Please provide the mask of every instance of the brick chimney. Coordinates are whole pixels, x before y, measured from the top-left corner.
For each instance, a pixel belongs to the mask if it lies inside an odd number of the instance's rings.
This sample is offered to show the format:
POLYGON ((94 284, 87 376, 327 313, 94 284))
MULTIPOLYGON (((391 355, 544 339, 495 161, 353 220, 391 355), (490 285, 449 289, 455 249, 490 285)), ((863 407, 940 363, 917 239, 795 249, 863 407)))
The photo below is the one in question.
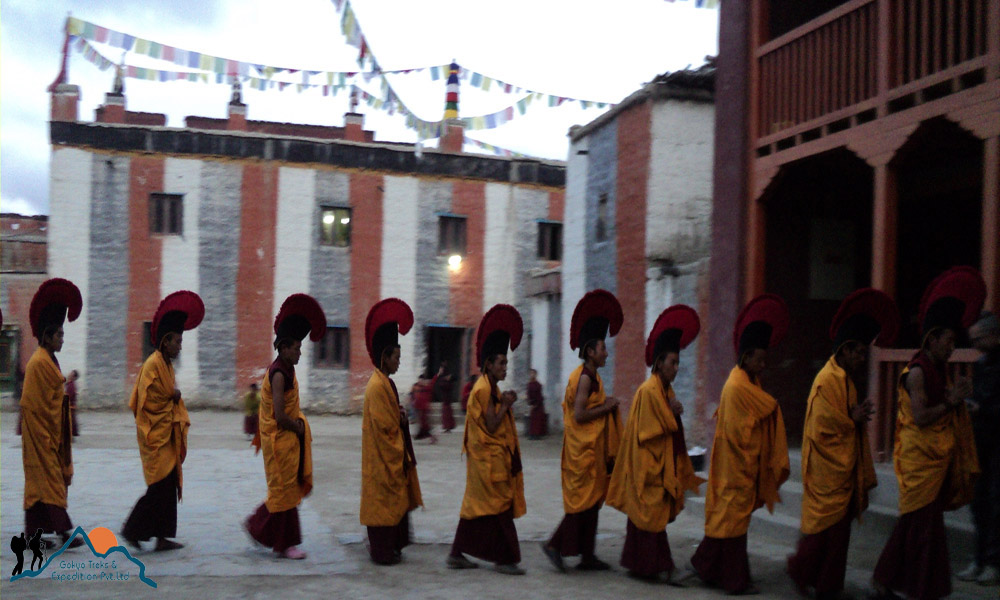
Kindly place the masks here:
POLYGON ((242 131, 247 131, 247 126, 246 116, 247 112, 247 106, 242 100, 242 91, 241 84, 238 79, 234 79, 232 86, 232 92, 231 99, 228 105, 228 111, 227 130, 242 131))
POLYGON ((345 113, 345 128, 344 139, 351 141, 356 141, 361 142, 365 141, 364 122, 364 115, 360 113, 352 112, 345 113))
POLYGON ((96 121, 104 123, 125 123, 126 103, 124 91, 123 66, 119 65, 116 69, 116 72, 112 91, 106 94, 104 104, 96 109, 96 121))
POLYGON ((76 85, 63 83, 55 85, 50 94, 50 121, 63 121, 74 122, 78 121, 78 112, 80 97, 80 88, 76 85))
POLYGON ((455 153, 461 153, 464 145, 464 123, 459 119, 449 119, 445 125, 446 129, 439 145, 440 151, 455 153))

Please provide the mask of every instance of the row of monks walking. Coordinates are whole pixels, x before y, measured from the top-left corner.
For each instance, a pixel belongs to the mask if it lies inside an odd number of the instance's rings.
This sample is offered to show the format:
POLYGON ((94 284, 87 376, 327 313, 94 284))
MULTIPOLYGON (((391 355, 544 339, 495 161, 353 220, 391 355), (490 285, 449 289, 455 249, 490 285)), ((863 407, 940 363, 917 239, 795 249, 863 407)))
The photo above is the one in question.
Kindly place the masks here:
MULTIPOLYGON (((677 304, 661 312, 648 336, 644 358, 651 375, 635 392, 623 427, 617 400, 606 395, 599 371, 607 359, 606 337, 618 334, 625 316, 612 293, 596 289, 580 299, 572 317, 569 342, 583 362, 569 377, 563 404, 564 433, 561 464, 565 517, 541 549, 558 571, 566 571, 565 558, 579 556, 578 570, 607 570, 609 565, 597 557, 595 543, 599 511, 605 503, 627 515, 626 536, 620 563, 633 577, 677 584, 682 577, 672 558, 665 528, 684 508, 685 492, 698 492, 701 483, 688 456, 681 417, 683 409, 672 388, 682 352, 698 335, 701 323, 693 308, 677 304)), ((946 596, 951 590, 943 512, 969 503, 978 467, 965 399, 973 395, 968 380, 951 381, 945 366, 957 341, 981 311, 986 292, 981 275, 974 269, 957 266, 930 284, 919 307, 923 344, 899 378, 895 459, 901 516, 876 565, 873 580, 877 595, 930 599, 946 596)), ((862 514, 876 479, 864 428, 873 408, 858 392, 870 344, 890 345, 900 328, 897 305, 880 290, 861 289, 844 299, 829 328, 834 352, 816 377, 809 395, 802 450, 803 486, 801 537, 787 570, 801 591, 832 599, 843 589, 851 522, 862 514)), ((745 305, 732 332, 737 359, 721 394, 707 482, 704 537, 690 563, 700 580, 732 594, 755 594, 747 551, 747 530, 754 510, 780 502, 779 489, 790 473, 784 421, 777 401, 759 385, 768 349, 781 341, 789 326, 789 310, 780 296, 762 295, 745 305)), ((517 394, 499 388, 507 373, 507 354, 519 347, 524 327, 516 308, 500 304, 490 309, 479 323, 475 357, 481 373, 469 393, 462 450, 466 458, 466 485, 455 536, 446 563, 455 570, 478 567, 471 557, 492 563, 500 574, 524 575, 514 519, 526 513, 522 462, 512 406, 517 394)), ((409 512, 423 504, 408 419, 392 377, 402 361, 398 339, 413 327, 413 312, 403 301, 390 297, 371 307, 365 326, 366 346, 374 368, 364 393, 360 522, 367 528, 370 559, 383 566, 399 563, 410 538, 409 512)), ((274 322, 276 356, 260 383, 259 429, 252 443, 263 456, 268 491, 266 499, 243 523, 250 538, 283 558, 304 559, 297 507, 312 488, 311 431, 300 406, 295 368, 305 336, 317 342, 327 330, 323 310, 311 296, 296 293, 285 300, 274 322)), ((130 400, 147 489, 128 517, 120 534, 133 548, 155 537, 157 550, 176 549, 177 504, 181 499, 189 417, 174 379, 173 362, 181 352, 183 333, 199 325, 206 309, 196 293, 181 290, 162 299, 150 328, 155 350, 141 367, 130 400)), ((52 279, 41 285, 30 306, 31 328, 40 345, 28 363, 22 397, 25 531, 40 529, 67 537, 73 528, 67 513, 67 487, 72 481, 71 427, 57 355, 63 344, 63 323, 79 317, 82 301, 76 286, 64 279, 52 279)))

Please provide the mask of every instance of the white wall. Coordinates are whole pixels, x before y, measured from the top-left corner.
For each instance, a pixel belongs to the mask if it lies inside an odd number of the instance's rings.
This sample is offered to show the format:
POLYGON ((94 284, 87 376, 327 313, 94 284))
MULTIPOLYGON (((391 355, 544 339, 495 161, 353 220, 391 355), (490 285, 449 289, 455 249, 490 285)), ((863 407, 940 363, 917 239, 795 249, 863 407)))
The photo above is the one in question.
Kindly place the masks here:
MULTIPOLYGON (((90 288, 89 275, 90 225, 93 167, 93 155, 87 151, 73 148, 55 147, 51 153, 50 174, 50 213, 47 232, 48 276, 70 279, 78 288, 84 301, 79 319, 65 325, 64 345, 59 357, 61 365, 86 365, 86 356, 88 333, 88 302, 90 288)), ((78 385, 78 392, 85 392, 88 378, 83 376, 78 385)), ((30 325, 25 335, 31 336, 30 325)))
MULTIPOLYGON (((273 314, 277 315, 281 305, 288 296, 295 293, 309 293, 309 281, 311 246, 313 242, 313 208, 315 201, 315 171, 310 169, 287 167, 281 167, 279 171, 275 261, 273 314)), ((300 386, 302 406, 307 406, 309 395, 307 385, 314 344, 305 340, 302 345, 302 355, 296 368, 296 376, 300 386)))
MULTIPOLYGON (((571 144, 567 163, 565 203, 563 227, 563 254, 561 278, 562 318, 562 328, 564 339, 556 341, 561 357, 561 373, 559 379, 564 385, 570 374, 580 363, 577 354, 571 350, 568 343, 571 319, 576 304, 586 291, 585 231, 586 227, 586 191, 588 172, 588 156, 578 152, 587 150, 588 140, 584 138, 579 141, 571 144)), ((562 411, 549 411, 554 425, 561 427, 562 421, 562 411)), ((562 396, 563 388, 549 392, 558 398, 562 396)))
MULTIPOLYGON (((164 165, 164 193, 184 194, 183 209, 183 234, 179 236, 162 236, 162 258, 160 264, 160 299, 178 290, 189 290, 200 294, 199 271, 199 224, 201 169, 202 162, 198 160, 167 158, 164 165)), ((199 388, 199 373, 198 350, 199 328, 184 333, 182 352, 176 370, 176 384, 181 391, 192 390, 184 397, 195 397, 199 388)))
MULTIPOLYGON (((381 265, 381 284, 380 299, 396 297, 406 302, 412 308, 417 305, 417 229, 412 225, 418 222, 419 180, 413 177, 385 176, 383 187, 383 237, 381 265)), ((399 370, 394 377, 399 389, 408 389, 419 375, 421 360, 415 355, 416 341, 415 333, 412 329, 410 334, 400 337, 401 355, 402 359, 399 370)))

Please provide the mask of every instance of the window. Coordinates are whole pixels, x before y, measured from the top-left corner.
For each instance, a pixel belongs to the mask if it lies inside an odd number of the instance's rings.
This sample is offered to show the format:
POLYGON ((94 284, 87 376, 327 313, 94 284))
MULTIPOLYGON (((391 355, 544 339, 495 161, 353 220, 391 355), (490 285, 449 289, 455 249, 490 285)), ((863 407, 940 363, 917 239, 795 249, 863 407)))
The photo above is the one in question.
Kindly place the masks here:
POLYGON ((607 193, 604 193, 599 196, 597 215, 596 229, 595 236, 597 241, 607 241, 607 227, 608 197, 607 193))
POLYGON ((447 217, 443 215, 439 217, 439 243, 438 252, 442 255, 459 255, 464 256, 466 249, 466 217, 448 215, 447 217))
POLYGON ((149 206, 150 212, 149 216, 150 232, 157 234, 179 235, 183 234, 183 194, 150 193, 149 206))
POLYGON ((326 245, 340 247, 345 247, 350 246, 351 234, 351 208, 346 208, 322 207, 320 211, 320 241, 322 245, 326 245))
POLYGON ((345 369, 349 367, 350 346, 349 341, 349 329, 345 327, 328 327, 326 334, 317 344, 315 366, 319 368, 328 368, 345 369))
POLYGON ((544 260, 557 261, 561 260, 561 240, 562 224, 557 222, 549 221, 538 221, 538 238, 537 257, 544 260))

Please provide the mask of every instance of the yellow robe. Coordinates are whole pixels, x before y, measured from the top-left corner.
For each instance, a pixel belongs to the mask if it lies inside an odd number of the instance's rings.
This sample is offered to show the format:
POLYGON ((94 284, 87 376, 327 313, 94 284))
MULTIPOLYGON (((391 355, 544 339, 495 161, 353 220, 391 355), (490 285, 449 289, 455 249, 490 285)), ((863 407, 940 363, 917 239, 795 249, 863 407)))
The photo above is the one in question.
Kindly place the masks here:
POLYGON ((820 533, 844 519, 851 506, 859 518, 868 505, 868 492, 877 482, 866 431, 851 419, 850 412, 858 403, 858 394, 854 383, 832 356, 815 377, 809 397, 804 426, 802 452, 802 475, 803 487, 801 529, 803 534, 820 533))
POLYGON ((311 446, 311 431, 308 422, 300 408, 299 387, 294 376, 290 386, 285 381, 284 409, 287 416, 293 420, 301 419, 305 425, 302 443, 294 431, 281 429, 275 419, 271 379, 266 372, 261 387, 261 402, 259 412, 259 441, 263 454, 268 493, 265 503, 267 510, 272 513, 282 512, 297 507, 303 498, 311 492, 313 485, 311 446))
POLYGON ((950 410, 933 423, 922 427, 917 426, 913 419, 911 399, 903 382, 910 370, 908 366, 901 374, 898 387, 899 400, 894 449, 894 466, 899 486, 899 509, 901 514, 906 514, 927 506, 936 499, 944 486, 945 510, 954 510, 970 502, 974 492, 975 482, 980 472, 971 422, 964 403, 955 410, 950 410))
POLYGON ((408 512, 422 505, 422 498, 414 459, 408 454, 400 421, 399 404, 389 379, 382 371, 376 369, 370 378, 365 390, 362 421, 362 457, 360 523, 366 526, 396 526, 408 512))
POLYGON ((790 468, 785 428, 781 412, 776 400, 768 394, 739 367, 734 366, 723 388, 719 407, 716 412, 717 421, 711 459, 706 500, 706 536, 714 538, 730 538, 742 536, 747 532, 752 512, 765 504, 772 513, 774 503, 780 502, 779 487, 788 477, 790 468))
POLYGON ((491 434, 486 427, 485 412, 492 397, 499 399, 499 392, 496 386, 492 388, 486 375, 481 375, 469 395, 463 444, 463 451, 467 456, 467 481, 460 515, 464 520, 503 513, 512 507, 515 519, 526 513, 524 493, 523 472, 512 475, 512 462, 515 456, 520 456, 518 437, 513 415, 508 409, 496 431, 491 434))
POLYGON ((39 501, 63 508, 67 508, 67 487, 65 479, 73 474, 71 447, 71 429, 68 398, 64 393, 64 378, 58 366, 46 349, 38 347, 27 363, 20 402, 22 420, 22 456, 25 480, 23 509, 27 510, 39 501))
POLYGON ((175 388, 175 379, 173 365, 168 363, 158 349, 148 357, 142 366, 129 400, 129 407, 135 417, 138 443, 146 485, 151 485, 164 479, 176 468, 178 481, 178 497, 180 498, 183 481, 181 465, 186 457, 187 445, 187 434, 190 424, 189 416, 182 398, 174 402, 172 398, 175 388))
MULTIPOLYGON (((580 365, 570 375, 563 402, 564 420, 563 448, 561 458, 562 488, 565 514, 571 514, 583 512, 602 502, 607 495, 609 476, 606 466, 615 459, 621 439, 621 428, 617 410, 586 423, 577 423, 575 416, 575 399, 584 366, 580 365)), ((603 405, 605 401, 605 394, 601 377, 595 373, 596 381, 592 388, 597 387, 586 399, 585 409, 590 409, 603 405)))
POLYGON ((678 433, 679 425, 668 403, 675 397, 671 387, 664 388, 661 378, 654 374, 637 389, 633 399, 614 470, 611 476, 607 499, 608 504, 626 514, 636 527, 647 532, 660 533, 684 508, 684 495, 687 490, 697 491, 699 485, 705 481, 696 475, 687 452, 674 454, 674 436, 678 433))

